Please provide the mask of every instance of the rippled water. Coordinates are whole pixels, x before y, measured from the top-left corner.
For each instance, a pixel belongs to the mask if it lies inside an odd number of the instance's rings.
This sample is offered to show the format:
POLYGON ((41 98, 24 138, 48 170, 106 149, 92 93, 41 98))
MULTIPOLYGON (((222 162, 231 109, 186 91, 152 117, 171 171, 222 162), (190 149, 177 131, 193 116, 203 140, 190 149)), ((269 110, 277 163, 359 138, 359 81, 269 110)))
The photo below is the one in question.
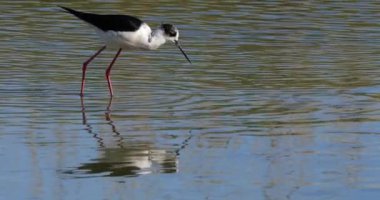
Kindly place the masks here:
POLYGON ((102 13, 124 13, 139 16, 154 27, 165 21, 178 25, 183 46, 194 64, 190 65, 173 45, 167 44, 157 52, 123 51, 112 72, 115 96, 110 100, 103 71, 116 53, 108 49, 90 64, 87 74, 86 95, 82 100, 79 96, 81 72, 81 64, 101 46, 91 28, 66 13, 58 12, 57 4, 50 1, 16 1, 2 2, 0 17, 0 94, 0 199, 278 199, 376 199, 380 193, 380 94, 380 38, 380 4, 375 1, 318 2, 188 1, 115 1, 106 3, 98 1, 76 2, 58 4, 86 11, 102 13))

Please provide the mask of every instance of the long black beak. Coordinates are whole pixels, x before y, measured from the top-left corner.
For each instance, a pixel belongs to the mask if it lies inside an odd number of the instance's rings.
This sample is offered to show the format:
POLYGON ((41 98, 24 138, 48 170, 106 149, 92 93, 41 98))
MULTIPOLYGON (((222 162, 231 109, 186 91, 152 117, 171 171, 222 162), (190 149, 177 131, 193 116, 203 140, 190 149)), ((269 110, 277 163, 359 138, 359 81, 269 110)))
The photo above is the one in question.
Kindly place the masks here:
POLYGON ((181 47, 178 41, 179 40, 175 40, 175 44, 179 49, 188 61, 190 63, 191 63, 190 59, 188 57, 181 47))

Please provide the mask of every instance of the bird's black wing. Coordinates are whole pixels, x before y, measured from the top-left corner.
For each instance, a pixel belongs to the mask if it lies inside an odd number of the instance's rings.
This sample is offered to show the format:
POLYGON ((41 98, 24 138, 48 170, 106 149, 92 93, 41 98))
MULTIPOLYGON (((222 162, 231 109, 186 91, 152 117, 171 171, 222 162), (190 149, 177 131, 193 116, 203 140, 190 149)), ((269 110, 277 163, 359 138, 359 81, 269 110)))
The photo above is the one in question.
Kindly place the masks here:
POLYGON ((135 17, 126 15, 102 15, 82 12, 71 9, 66 7, 60 6, 63 9, 69 13, 73 14, 73 15, 82 20, 104 31, 136 31, 140 27, 143 22, 139 19, 135 17))

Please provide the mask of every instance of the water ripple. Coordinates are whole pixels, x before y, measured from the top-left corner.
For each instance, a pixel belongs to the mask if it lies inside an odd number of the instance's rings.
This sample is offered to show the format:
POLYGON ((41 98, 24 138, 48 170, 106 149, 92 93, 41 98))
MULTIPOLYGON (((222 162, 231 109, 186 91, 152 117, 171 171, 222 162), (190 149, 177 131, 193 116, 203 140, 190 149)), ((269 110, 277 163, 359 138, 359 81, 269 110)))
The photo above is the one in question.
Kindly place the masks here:
MULTIPOLYGON (((64 199, 80 198, 72 187, 85 188, 95 182, 109 191, 118 190, 110 186, 118 184, 124 193, 137 194, 137 199, 177 199, 185 196, 191 199, 231 199, 257 196, 266 199, 307 199, 310 195, 322 199, 332 198, 340 194, 344 199, 371 198, 373 190, 378 189, 378 163, 379 105, 380 43, 379 14, 380 4, 375 1, 322 2, 242 1, 189 1, 177 2, 164 0, 137 2, 116 0, 105 3, 100 1, 84 2, 67 2, 62 5, 93 12, 106 13, 110 12, 131 14, 142 17, 154 28, 162 22, 176 24, 180 31, 182 43, 194 64, 189 65, 175 46, 169 43, 156 52, 136 51, 123 51, 111 72, 116 97, 109 99, 107 84, 104 78, 105 69, 116 52, 109 48, 89 65, 84 100, 79 97, 82 63, 101 46, 91 28, 67 14, 59 12, 55 4, 50 2, 15 1, 3 2, 0 25, 1 60, 0 75, 0 159, 8 161, 1 168, 1 177, 18 182, 0 185, 6 191, 13 191, 7 199, 52 199, 57 191, 64 199), (121 176, 135 177, 133 184, 123 179, 116 179, 121 176), (167 193, 163 185, 172 187, 169 192, 178 191, 182 194, 167 193), (20 196, 13 188, 24 191, 28 197, 20 196), (146 196, 147 187, 154 197, 146 196)), ((115 196, 91 189, 91 194, 98 194, 105 200, 115 196)))

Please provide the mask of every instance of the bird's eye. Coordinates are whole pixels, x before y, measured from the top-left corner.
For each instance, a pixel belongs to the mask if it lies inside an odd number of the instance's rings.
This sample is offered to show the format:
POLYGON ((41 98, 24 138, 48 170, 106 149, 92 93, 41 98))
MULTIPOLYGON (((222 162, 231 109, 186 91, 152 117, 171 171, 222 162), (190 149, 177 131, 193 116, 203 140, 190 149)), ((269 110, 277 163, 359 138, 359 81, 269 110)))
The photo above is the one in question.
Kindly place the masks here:
POLYGON ((169 36, 175 37, 177 34, 177 32, 173 31, 172 30, 169 34, 169 36))

